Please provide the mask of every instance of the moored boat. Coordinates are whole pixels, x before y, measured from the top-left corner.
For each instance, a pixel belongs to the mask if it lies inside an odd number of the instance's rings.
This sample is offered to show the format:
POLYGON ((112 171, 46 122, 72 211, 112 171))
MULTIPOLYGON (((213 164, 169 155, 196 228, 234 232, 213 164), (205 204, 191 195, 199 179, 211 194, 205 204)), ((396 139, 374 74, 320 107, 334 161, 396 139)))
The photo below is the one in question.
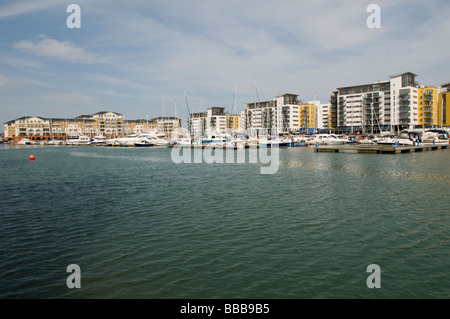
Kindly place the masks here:
POLYGON ((82 135, 77 135, 79 136, 74 136, 68 137, 66 141, 66 145, 81 146, 89 145, 91 144, 91 140, 88 136, 82 135))

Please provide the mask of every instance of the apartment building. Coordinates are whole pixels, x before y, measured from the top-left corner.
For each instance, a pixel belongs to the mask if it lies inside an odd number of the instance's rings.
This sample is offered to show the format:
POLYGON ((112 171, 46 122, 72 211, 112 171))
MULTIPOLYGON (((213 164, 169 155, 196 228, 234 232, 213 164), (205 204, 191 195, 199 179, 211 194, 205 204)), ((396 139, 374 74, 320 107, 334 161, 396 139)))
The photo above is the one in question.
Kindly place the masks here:
POLYGON ((329 127, 341 131, 353 133, 362 133, 366 132, 374 133, 391 129, 413 129, 419 125, 419 87, 415 80, 417 75, 410 72, 390 76, 390 80, 373 82, 375 83, 338 88, 330 98, 329 121, 329 127))
POLYGON ((96 135, 101 135, 110 136, 123 134, 123 127, 122 115, 118 113, 108 111, 96 113, 92 115, 82 115, 75 118, 45 118, 37 116, 25 116, 4 123, 5 138, 12 139, 18 137, 28 137, 33 140, 48 140, 53 138, 64 139, 70 136, 85 135, 92 137, 96 135))
POLYGON ((250 135, 255 135, 259 134, 263 135, 267 134, 271 134, 275 135, 284 133, 297 132, 301 126, 300 127, 301 118, 300 105, 302 104, 297 95, 288 93, 276 97, 271 100, 259 102, 247 103, 247 108, 241 112, 241 128, 247 131, 250 135))
POLYGON ((450 83, 448 83, 440 86, 438 90, 438 125, 442 127, 445 127, 450 128, 450 83))
POLYGON ((240 121, 240 117, 237 115, 228 115, 225 110, 225 107, 211 107, 205 112, 191 113, 190 116, 188 125, 192 136, 196 137, 200 137, 204 135, 212 134, 217 133, 224 133, 235 130, 239 130, 240 121))
POLYGON ((439 125, 438 120, 439 111, 438 104, 438 89, 434 87, 419 87, 418 92, 418 127, 428 128, 439 125))

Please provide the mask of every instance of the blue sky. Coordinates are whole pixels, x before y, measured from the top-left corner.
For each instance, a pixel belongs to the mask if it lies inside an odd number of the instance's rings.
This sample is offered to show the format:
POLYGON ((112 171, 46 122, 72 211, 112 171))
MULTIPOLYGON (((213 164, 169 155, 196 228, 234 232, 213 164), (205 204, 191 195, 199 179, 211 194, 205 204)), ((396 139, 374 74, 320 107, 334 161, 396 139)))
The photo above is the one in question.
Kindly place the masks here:
POLYGON ((66 118, 108 110, 122 113, 129 119, 175 115, 175 102, 178 117, 186 118, 186 110, 183 92, 186 88, 190 111, 197 111, 213 106, 232 108, 235 84, 237 83, 237 112, 245 108, 245 103, 253 101, 253 78, 256 83, 259 99, 266 100, 283 93, 297 93, 303 101, 313 100, 315 94, 323 102, 327 102, 333 90, 339 87, 385 80, 391 75, 407 71, 416 72, 420 84, 437 86, 450 82, 450 6, 448 1, 354 0, 281 1, 253 0, 207 0, 126 1, 110 0, 33 0, 9 1, 1 0, 0 5, 0 124, 25 115, 66 118), (81 29, 70 29, 66 27, 67 5, 77 3, 81 9, 81 29), (381 7, 381 29, 368 29, 366 7, 373 2, 381 7))

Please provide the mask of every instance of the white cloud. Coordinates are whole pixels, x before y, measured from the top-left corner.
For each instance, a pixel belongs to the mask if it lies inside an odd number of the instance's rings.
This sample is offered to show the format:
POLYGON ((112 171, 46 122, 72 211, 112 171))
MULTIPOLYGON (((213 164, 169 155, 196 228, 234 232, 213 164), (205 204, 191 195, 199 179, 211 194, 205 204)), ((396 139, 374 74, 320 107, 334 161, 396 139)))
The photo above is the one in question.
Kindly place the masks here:
POLYGON ((20 41, 13 44, 13 47, 23 52, 60 60, 75 63, 92 63, 96 62, 96 54, 91 53, 84 49, 68 41, 60 42, 56 40, 47 38, 41 34, 41 40, 36 42, 26 41, 20 41))

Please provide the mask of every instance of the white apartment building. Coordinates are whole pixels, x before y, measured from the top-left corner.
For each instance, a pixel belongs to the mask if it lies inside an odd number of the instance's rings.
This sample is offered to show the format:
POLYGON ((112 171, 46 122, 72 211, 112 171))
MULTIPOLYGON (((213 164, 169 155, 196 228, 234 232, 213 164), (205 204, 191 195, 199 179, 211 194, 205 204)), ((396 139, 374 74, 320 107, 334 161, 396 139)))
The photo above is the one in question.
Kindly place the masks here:
POLYGON ((390 87, 391 97, 391 108, 390 117, 391 119, 390 124, 394 126, 399 126, 412 129, 416 125, 418 125, 418 86, 415 82, 415 78, 416 74, 409 73, 402 74, 391 76, 391 83, 390 87))
POLYGON ((207 110, 206 121, 206 130, 208 134, 219 133, 226 133, 227 129, 226 120, 226 116, 225 107, 212 107, 207 110))
POLYGON ((207 135, 218 133, 227 133, 227 115, 225 111, 225 107, 212 107, 207 109, 207 112, 203 112, 195 113, 190 114, 189 123, 189 127, 191 135, 198 138, 206 134, 207 135))
POLYGON ((276 97, 272 100, 259 102, 248 103, 246 109, 241 112, 241 128, 247 131, 250 135, 262 134, 260 135, 271 134, 276 135, 280 133, 288 133, 294 131, 298 131, 300 124, 299 105, 301 104, 298 99, 298 95, 292 94, 285 94, 276 97))
POLYGON ((412 128, 418 124, 418 86, 415 80, 416 74, 409 72, 391 76, 389 81, 380 81, 369 84, 338 88, 336 98, 330 101, 330 106, 333 117, 331 117, 329 122, 332 128, 353 133, 373 133, 395 128, 399 129, 412 128))

